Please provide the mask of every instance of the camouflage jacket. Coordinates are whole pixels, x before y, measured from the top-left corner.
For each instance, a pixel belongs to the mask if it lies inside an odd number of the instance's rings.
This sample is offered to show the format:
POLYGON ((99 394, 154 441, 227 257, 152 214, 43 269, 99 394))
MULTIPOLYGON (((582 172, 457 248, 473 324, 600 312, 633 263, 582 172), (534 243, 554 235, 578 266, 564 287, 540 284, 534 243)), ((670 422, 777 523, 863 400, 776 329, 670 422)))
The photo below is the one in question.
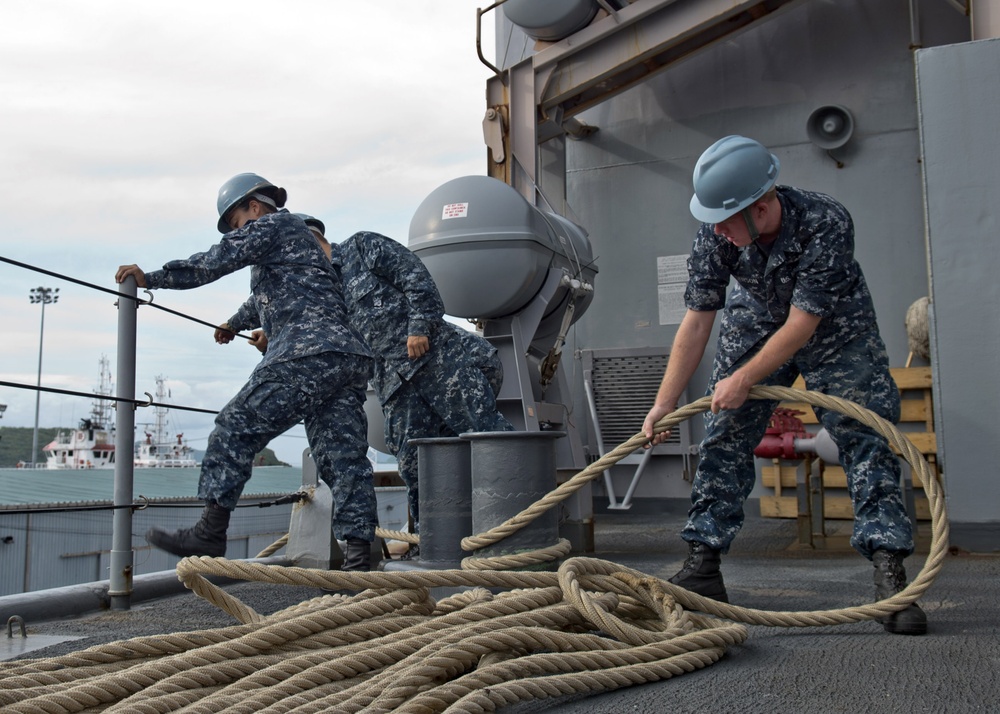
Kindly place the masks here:
POLYGON ((159 270, 146 273, 147 286, 151 288, 188 289, 204 285, 245 267, 251 266, 251 296, 227 322, 232 330, 241 332, 260 327, 268 338, 268 349, 260 365, 272 364, 324 352, 341 352, 371 356, 363 341, 348 320, 339 274, 332 267, 304 222, 285 210, 264 216, 224 235, 218 244, 185 260, 170 261, 159 270))
POLYGON ((358 232, 339 244, 333 244, 331 260, 338 266, 344 282, 344 293, 353 323, 365 340, 376 359, 373 387, 382 403, 429 361, 429 353, 411 361, 407 353, 407 337, 412 336, 428 336, 431 351, 442 344, 451 325, 443 320, 444 306, 437 288, 430 274, 417 256, 400 243, 374 232, 358 232))
POLYGON ((716 358, 725 372, 761 346, 787 320, 791 305, 822 318, 813 337, 795 356, 803 367, 818 365, 849 340, 877 325, 872 298, 860 267, 854 257, 854 225, 846 208, 828 196, 781 185, 776 192, 782 208, 781 228, 768 253, 755 244, 740 249, 714 233, 712 224, 701 225, 688 261, 689 280, 685 294, 685 306, 698 312, 724 309, 716 358), (726 293, 731 277, 737 282, 727 300, 726 293))

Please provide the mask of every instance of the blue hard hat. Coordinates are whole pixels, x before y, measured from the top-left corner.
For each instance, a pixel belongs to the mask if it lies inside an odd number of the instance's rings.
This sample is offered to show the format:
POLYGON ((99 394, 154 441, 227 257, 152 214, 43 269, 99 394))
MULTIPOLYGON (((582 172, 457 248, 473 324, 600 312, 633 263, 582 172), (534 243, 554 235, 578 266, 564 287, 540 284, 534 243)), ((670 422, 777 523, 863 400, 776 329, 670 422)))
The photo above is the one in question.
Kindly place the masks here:
POLYGON ((690 202, 690 211, 695 218, 706 223, 719 223, 751 205, 775 185, 780 167, 778 158, 757 141, 742 136, 732 135, 721 139, 705 150, 696 164, 693 177, 694 195, 690 202))
POLYGON ((222 233, 228 233, 231 229, 226 219, 227 214, 245 199, 253 194, 260 194, 273 200, 276 208, 280 208, 284 206, 287 199, 287 193, 285 189, 277 187, 259 175, 252 173, 241 173, 227 180, 219 190, 217 205, 219 215, 218 230, 222 233))
POLYGON ((294 213, 294 215, 301 219, 311 228, 315 228, 319 230, 319 232, 325 236, 325 226, 323 222, 316 218, 304 213, 294 213))

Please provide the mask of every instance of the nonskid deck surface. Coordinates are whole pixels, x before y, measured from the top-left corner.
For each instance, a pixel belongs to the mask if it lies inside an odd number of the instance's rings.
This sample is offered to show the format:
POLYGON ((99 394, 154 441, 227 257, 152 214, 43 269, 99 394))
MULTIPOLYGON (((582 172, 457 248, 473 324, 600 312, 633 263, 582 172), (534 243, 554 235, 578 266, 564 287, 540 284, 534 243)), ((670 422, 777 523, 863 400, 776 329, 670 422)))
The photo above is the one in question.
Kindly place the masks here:
MULTIPOLYGON (((864 711, 871 713, 993 712, 1000 697, 1000 669, 997 665, 996 644, 1000 639, 1000 618, 996 609, 1000 555, 948 555, 939 574, 920 602, 929 618, 929 633, 922 637, 889 635, 874 621, 820 628, 771 628, 752 625, 745 644, 729 648, 720 662, 686 675, 591 696, 518 703, 502 710, 510 714, 551 712, 555 714, 753 712, 778 713, 864 711)), ((846 547, 848 524, 829 522, 829 547, 821 551, 804 550, 796 541, 795 522, 750 516, 722 566, 732 604, 767 610, 812 611, 854 606, 870 601, 873 592, 871 564, 846 547)), ((190 593, 136 605, 131 610, 42 623, 28 623, 29 635, 83 637, 30 653, 26 657, 50 657, 110 641, 169 632, 223 627, 235 624, 231 616, 190 593)), ((677 570, 687 550, 678 535, 684 520, 683 511, 673 509, 660 513, 617 512, 595 516, 596 556, 666 579, 677 570)), ((316 595, 315 588, 242 583, 226 589, 261 613, 274 612, 316 595)), ((925 557, 919 553, 907 559, 906 566, 911 577, 920 571, 925 557)))

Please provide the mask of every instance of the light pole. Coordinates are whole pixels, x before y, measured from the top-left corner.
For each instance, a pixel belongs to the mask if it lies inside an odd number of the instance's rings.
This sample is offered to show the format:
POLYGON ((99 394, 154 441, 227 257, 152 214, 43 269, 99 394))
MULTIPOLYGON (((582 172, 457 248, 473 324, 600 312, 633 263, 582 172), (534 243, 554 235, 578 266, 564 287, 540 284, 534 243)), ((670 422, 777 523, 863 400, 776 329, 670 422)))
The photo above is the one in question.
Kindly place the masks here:
POLYGON ((30 289, 30 304, 41 304, 41 318, 39 352, 36 400, 35 420, 33 434, 31 460, 30 468, 34 468, 36 463, 36 456, 38 448, 38 428, 40 404, 40 395, 44 325, 45 304, 57 303, 59 288, 53 288, 41 287, 30 289))

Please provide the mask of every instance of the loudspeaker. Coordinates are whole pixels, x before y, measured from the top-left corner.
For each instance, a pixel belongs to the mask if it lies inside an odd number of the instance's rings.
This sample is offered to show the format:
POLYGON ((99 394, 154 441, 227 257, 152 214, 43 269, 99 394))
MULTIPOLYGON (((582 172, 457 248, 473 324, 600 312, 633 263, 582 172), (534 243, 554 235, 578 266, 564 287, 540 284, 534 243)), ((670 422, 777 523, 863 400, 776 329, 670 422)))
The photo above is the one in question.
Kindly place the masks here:
POLYGON ((845 107, 837 105, 828 105, 817 108, 808 118, 806 129, 809 140, 824 150, 834 149, 845 145, 853 134, 854 124, 852 115, 845 107))

